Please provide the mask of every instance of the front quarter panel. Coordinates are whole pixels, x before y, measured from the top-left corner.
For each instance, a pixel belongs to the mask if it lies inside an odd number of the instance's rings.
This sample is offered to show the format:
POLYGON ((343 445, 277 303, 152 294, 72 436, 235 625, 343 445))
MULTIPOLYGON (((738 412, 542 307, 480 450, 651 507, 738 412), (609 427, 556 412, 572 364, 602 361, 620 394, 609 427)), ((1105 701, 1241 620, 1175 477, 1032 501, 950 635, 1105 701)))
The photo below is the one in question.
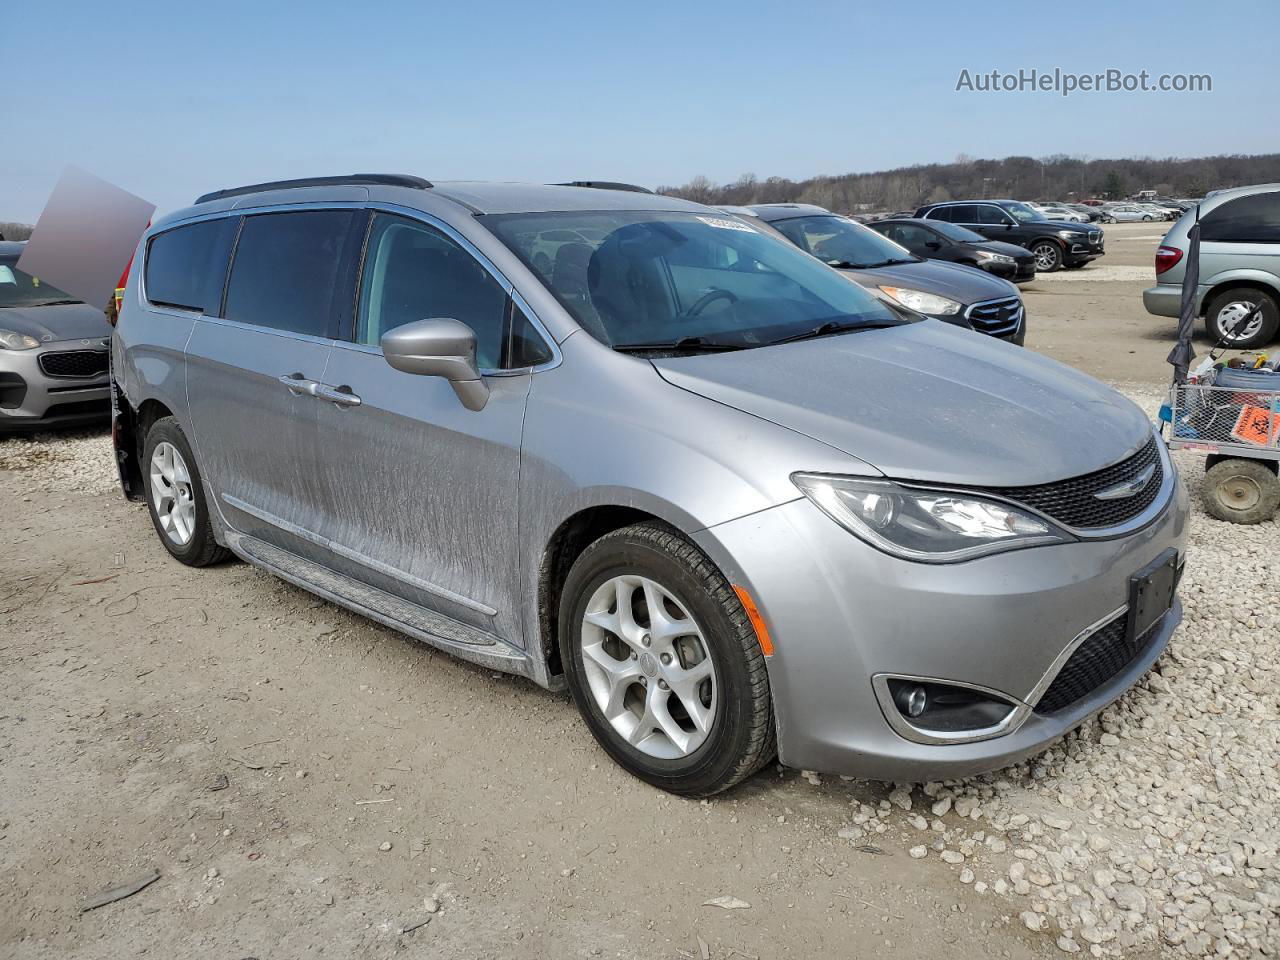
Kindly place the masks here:
POLYGON ((521 551, 520 577, 526 636, 538 636, 539 573, 543 556, 562 523, 591 507, 622 506, 653 514, 690 536, 696 531, 802 497, 789 475, 802 470, 869 476, 881 475, 869 465, 820 442, 668 383, 644 360, 616 353, 581 331, 564 341, 562 364, 533 376, 523 436, 520 487, 521 551))

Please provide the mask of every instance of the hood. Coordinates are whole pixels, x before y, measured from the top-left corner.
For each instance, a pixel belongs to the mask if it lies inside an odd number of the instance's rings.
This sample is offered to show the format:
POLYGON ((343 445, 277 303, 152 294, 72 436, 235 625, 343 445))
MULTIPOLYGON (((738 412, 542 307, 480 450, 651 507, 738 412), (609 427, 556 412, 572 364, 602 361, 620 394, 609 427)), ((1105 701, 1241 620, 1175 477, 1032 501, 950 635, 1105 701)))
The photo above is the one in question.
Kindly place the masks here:
POLYGON ((1033 257, 1029 250, 1019 245, 1007 242, 990 240, 985 242, 972 241, 963 245, 967 247, 1006 255, 1019 259, 1029 259, 1033 257))
POLYGON ((1152 424, 1135 404, 1097 380, 1031 351, 927 319, 918 323, 735 352, 652 360, 659 374, 671 384, 799 432, 871 464, 890 477, 970 486, 1018 486, 1051 482, 1085 474, 1125 459, 1150 439, 1152 424))
POLYGON ((86 304, 81 303, 52 306, 0 308, 0 327, 32 336, 43 343, 67 340, 93 339, 100 340, 111 335, 112 329, 103 311, 86 304))
POLYGON ((847 269, 841 271, 865 287, 874 288, 882 284, 912 288, 958 301, 967 306, 977 302, 1019 295, 1017 288, 1008 282, 983 271, 964 265, 932 260, 867 269, 847 269))

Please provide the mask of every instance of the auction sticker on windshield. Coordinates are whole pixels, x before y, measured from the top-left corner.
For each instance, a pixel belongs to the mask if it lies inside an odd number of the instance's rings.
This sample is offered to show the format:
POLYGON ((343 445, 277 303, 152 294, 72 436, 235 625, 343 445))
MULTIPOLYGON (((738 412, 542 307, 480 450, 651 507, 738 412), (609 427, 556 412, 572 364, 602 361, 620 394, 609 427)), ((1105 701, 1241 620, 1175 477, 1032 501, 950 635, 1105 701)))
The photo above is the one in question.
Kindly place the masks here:
POLYGON ((755 231, 752 228, 744 223, 733 220, 703 216, 697 216, 698 220, 710 226, 722 229, 726 229, 752 233, 755 231))

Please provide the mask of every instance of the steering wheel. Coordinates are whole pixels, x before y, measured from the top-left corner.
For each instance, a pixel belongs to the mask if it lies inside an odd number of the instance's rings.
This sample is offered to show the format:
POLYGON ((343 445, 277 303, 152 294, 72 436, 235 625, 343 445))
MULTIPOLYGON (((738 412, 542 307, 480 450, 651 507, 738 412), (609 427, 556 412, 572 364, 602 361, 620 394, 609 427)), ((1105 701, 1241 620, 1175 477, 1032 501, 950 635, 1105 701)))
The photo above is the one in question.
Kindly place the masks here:
POLYGON ((730 303, 736 303, 740 298, 732 292, 724 289, 715 288, 703 295, 685 312, 685 316, 690 317, 698 316, 707 306, 719 299, 725 299, 730 303))

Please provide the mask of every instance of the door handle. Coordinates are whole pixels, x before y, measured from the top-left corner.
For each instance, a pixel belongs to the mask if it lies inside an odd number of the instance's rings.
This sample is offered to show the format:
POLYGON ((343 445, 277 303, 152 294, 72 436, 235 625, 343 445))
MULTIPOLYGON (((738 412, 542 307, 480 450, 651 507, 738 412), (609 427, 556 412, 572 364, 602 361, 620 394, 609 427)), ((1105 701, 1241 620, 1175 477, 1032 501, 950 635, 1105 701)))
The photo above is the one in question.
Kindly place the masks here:
POLYGON ((314 395, 320 399, 329 401, 341 407, 354 407, 362 404, 361 398, 345 386, 335 387, 325 384, 318 384, 314 395))
POLYGON ((293 395, 301 395, 318 396, 317 392, 321 385, 317 382, 306 378, 299 374, 279 376, 279 380, 293 395))

